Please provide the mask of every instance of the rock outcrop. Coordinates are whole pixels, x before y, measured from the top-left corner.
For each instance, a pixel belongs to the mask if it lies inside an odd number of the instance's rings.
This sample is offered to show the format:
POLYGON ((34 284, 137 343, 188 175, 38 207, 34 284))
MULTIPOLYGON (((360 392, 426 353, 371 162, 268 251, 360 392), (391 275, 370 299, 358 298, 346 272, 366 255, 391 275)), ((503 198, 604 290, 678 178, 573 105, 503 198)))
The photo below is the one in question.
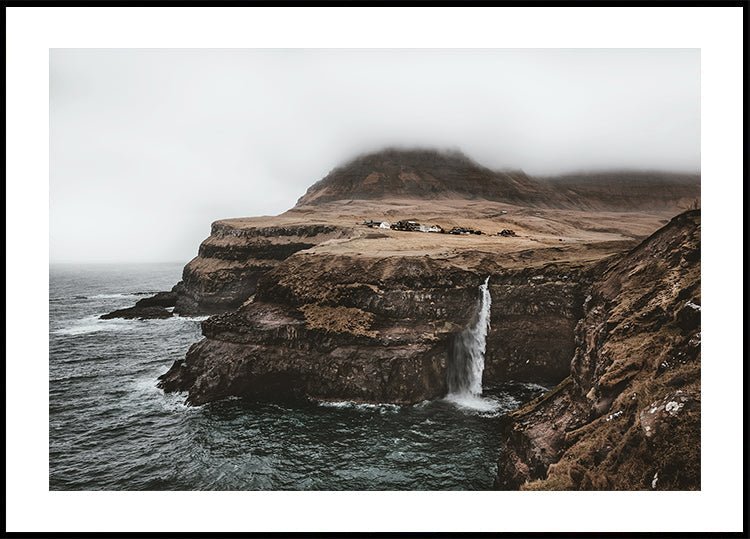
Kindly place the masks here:
POLYGON ((700 212, 688 210, 611 265, 593 285, 584 303, 584 315, 575 329, 577 348, 571 364, 570 375, 552 391, 509 415, 505 427, 505 442, 498 461, 497 488, 539 490, 557 489, 582 490, 614 489, 643 490, 700 489, 700 212))
POLYGON ((111 319, 115 318, 132 319, 139 319, 143 320, 150 319, 161 319, 173 317, 173 313, 166 308, 170 307, 174 307, 177 300, 177 294, 174 290, 167 292, 159 292, 152 297, 144 298, 136 302, 135 306, 128 308, 116 310, 101 316, 100 319, 111 319))
MULTIPOLYGON (((583 314, 584 290, 589 286, 606 257, 636 243, 631 239, 655 228, 662 213, 603 214, 542 208, 607 205, 601 194, 619 187, 611 181, 587 201, 578 200, 569 180, 563 190, 519 173, 495 173, 459 153, 419 150, 386 150, 354 159, 312 186, 293 209, 275 218, 218 220, 176 286, 175 314, 221 314, 203 323, 204 340, 160 380, 163 389, 189 391, 188 401, 196 404, 235 395, 277 399, 283 396, 387 402, 414 402, 443 394, 445 362, 451 339, 465 327, 476 307, 478 285, 488 275, 493 302, 485 365, 486 383, 514 380, 555 383, 569 374, 569 360, 575 350, 574 328, 583 314), (512 223, 515 237, 437 234, 368 229, 363 223, 373 217, 386 217, 392 222, 412 218, 450 228, 507 230, 512 223)), ((694 191, 699 182, 679 180, 694 191)), ((665 190, 667 198, 684 195, 665 190)), ((631 184, 646 180, 628 177, 631 184)))
POLYGON ((235 311, 210 318, 202 324, 205 339, 191 348, 185 359, 177 362, 160 380, 160 386, 167 391, 189 391, 188 403, 199 404, 233 395, 264 399, 306 398, 374 402, 413 403, 442 395, 445 390, 445 369, 450 338, 473 315, 478 296, 479 276, 437 261, 413 258, 372 258, 313 255, 298 253, 259 279, 255 296, 235 311))
POLYGON ((226 312, 238 307, 254 293, 258 279, 292 254, 328 240, 348 237, 352 230, 325 224, 302 224, 273 226, 241 227, 233 226, 233 220, 213 222, 210 235, 200 246, 198 256, 185 266, 181 282, 176 286, 177 298, 175 313, 182 315, 211 314, 226 312))
POLYGON ((569 374, 570 359, 575 351, 574 330, 583 313, 584 292, 591 283, 597 267, 595 263, 581 266, 550 264, 540 268, 529 268, 520 270, 499 272, 492 277, 490 289, 493 300, 491 310, 491 329, 488 333, 484 377, 487 382, 494 383, 510 380, 554 385, 569 374))
POLYGON ((128 308, 119 309, 100 316, 100 319, 112 319, 116 318, 145 320, 150 319, 163 319, 172 317, 174 314, 163 307, 157 306, 140 307, 136 306, 128 308))

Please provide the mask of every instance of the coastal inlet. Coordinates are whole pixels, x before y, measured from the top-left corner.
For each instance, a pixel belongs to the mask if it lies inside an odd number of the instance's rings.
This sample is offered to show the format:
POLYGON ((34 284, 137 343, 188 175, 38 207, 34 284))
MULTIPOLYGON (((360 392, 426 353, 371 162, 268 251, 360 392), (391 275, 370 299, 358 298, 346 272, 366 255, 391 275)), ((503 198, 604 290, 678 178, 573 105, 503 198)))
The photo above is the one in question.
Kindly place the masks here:
POLYGON ((176 317, 160 320, 99 320, 98 315, 128 306, 147 293, 168 289, 179 277, 182 267, 177 265, 52 266, 50 273, 50 451, 49 472, 50 490, 491 490, 502 440, 496 419, 545 391, 545 387, 530 383, 506 383, 484 388, 479 406, 441 398, 406 406, 303 402, 270 404, 234 398, 194 407, 184 405, 185 393, 167 394, 156 388, 156 379, 201 336, 200 317, 176 317))

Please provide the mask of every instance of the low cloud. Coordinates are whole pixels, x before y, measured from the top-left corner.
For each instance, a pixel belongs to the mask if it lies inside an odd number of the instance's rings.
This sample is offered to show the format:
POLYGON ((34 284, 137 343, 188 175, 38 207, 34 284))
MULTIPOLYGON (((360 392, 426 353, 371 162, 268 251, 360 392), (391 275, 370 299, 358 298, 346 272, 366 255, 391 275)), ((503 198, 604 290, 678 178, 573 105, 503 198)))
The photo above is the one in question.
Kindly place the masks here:
POLYGON ((531 174, 544 175, 587 169, 633 168, 697 172, 700 165, 700 58, 698 49, 638 49, 340 50, 142 50, 57 49, 50 52, 51 141, 51 261, 186 260, 194 256, 213 219, 279 213, 291 207, 307 188, 335 167, 358 154, 388 146, 418 146, 460 150, 490 169, 520 168, 531 174))

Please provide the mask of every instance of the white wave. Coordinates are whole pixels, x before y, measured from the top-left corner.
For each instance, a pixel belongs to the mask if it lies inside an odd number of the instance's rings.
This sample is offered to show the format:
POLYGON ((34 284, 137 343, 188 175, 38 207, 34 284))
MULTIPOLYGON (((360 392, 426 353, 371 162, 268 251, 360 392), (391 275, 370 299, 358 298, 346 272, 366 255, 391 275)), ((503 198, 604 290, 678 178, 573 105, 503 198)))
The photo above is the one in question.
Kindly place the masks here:
POLYGON ((139 322, 160 326, 168 327, 175 324, 185 324, 187 323, 192 324, 206 320, 209 316, 197 317, 199 316, 191 317, 171 316, 173 317, 154 319, 146 319, 139 322))
POLYGON ((343 408, 352 406, 355 403, 348 401, 314 401, 319 405, 325 407, 343 408))
POLYGON ((133 381, 134 386, 136 392, 144 394, 152 394, 163 393, 157 386, 158 381, 157 378, 158 374, 153 376, 149 375, 148 377, 139 378, 133 381))
POLYGON ((159 399, 158 399, 163 409, 170 412, 193 413, 200 411, 201 406, 194 406, 186 404, 186 401, 188 394, 187 392, 165 393, 160 389, 156 388, 161 394, 159 399))
POLYGON ((329 401, 317 400, 315 401, 319 406, 338 408, 351 408, 363 410, 380 410, 381 412, 398 410, 401 406, 399 405, 388 403, 364 403, 353 401, 329 401))
POLYGON ((414 408, 423 408, 429 406, 434 401, 430 400, 423 400, 413 405, 414 408))
POLYGON ((55 330, 51 333, 61 335, 81 335, 104 331, 127 331, 135 328, 139 320, 129 320, 119 319, 103 320, 99 319, 98 315, 91 315, 73 322, 73 324, 69 326, 55 330))
POLYGON ((502 407, 501 403, 494 399, 481 397, 481 396, 468 393, 463 393, 461 394, 449 394, 443 399, 461 409, 463 409, 480 412, 487 412, 494 413, 499 412, 502 407))
POLYGON ((89 297, 89 299, 101 299, 124 298, 130 298, 134 294, 126 293, 116 293, 112 294, 100 294, 94 295, 89 297))
POLYGON ((168 319, 163 319, 166 321, 174 320, 183 321, 194 321, 201 322, 206 320, 211 316, 207 315, 203 315, 205 316, 176 316, 172 318, 168 319))
POLYGON ((133 384, 134 388, 134 394, 138 395, 140 400, 141 398, 154 399, 162 406, 164 410, 171 412, 196 412, 201 407, 191 406, 186 404, 187 392, 181 392, 167 393, 157 387, 158 380, 158 376, 166 371, 166 367, 151 375, 134 380, 133 384))
POLYGON ((81 335, 99 332, 116 332, 137 330, 143 327, 143 324, 155 324, 161 326, 168 326, 172 324, 201 322, 207 319, 208 316, 183 317, 175 316, 169 318, 163 319, 142 320, 138 319, 124 319, 118 318, 103 320, 99 318, 99 315, 90 315, 74 322, 69 326, 52 331, 53 334, 62 335, 81 335))

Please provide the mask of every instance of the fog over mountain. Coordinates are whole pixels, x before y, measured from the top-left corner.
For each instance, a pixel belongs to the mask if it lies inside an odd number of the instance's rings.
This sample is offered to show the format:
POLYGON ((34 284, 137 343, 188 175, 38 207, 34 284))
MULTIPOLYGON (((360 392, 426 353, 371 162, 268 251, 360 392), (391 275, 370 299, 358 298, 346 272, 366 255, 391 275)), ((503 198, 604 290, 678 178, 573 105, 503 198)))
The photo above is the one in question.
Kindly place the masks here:
POLYGON ((691 173, 700 172, 700 53, 698 49, 408 49, 251 49, 241 50, 53 49, 50 53, 50 256, 52 262, 186 261, 194 256, 212 221, 230 217, 277 214, 291 208, 312 184, 357 155, 393 146, 460 150, 478 164, 493 170, 514 169, 536 177, 588 170, 642 169, 691 173))

